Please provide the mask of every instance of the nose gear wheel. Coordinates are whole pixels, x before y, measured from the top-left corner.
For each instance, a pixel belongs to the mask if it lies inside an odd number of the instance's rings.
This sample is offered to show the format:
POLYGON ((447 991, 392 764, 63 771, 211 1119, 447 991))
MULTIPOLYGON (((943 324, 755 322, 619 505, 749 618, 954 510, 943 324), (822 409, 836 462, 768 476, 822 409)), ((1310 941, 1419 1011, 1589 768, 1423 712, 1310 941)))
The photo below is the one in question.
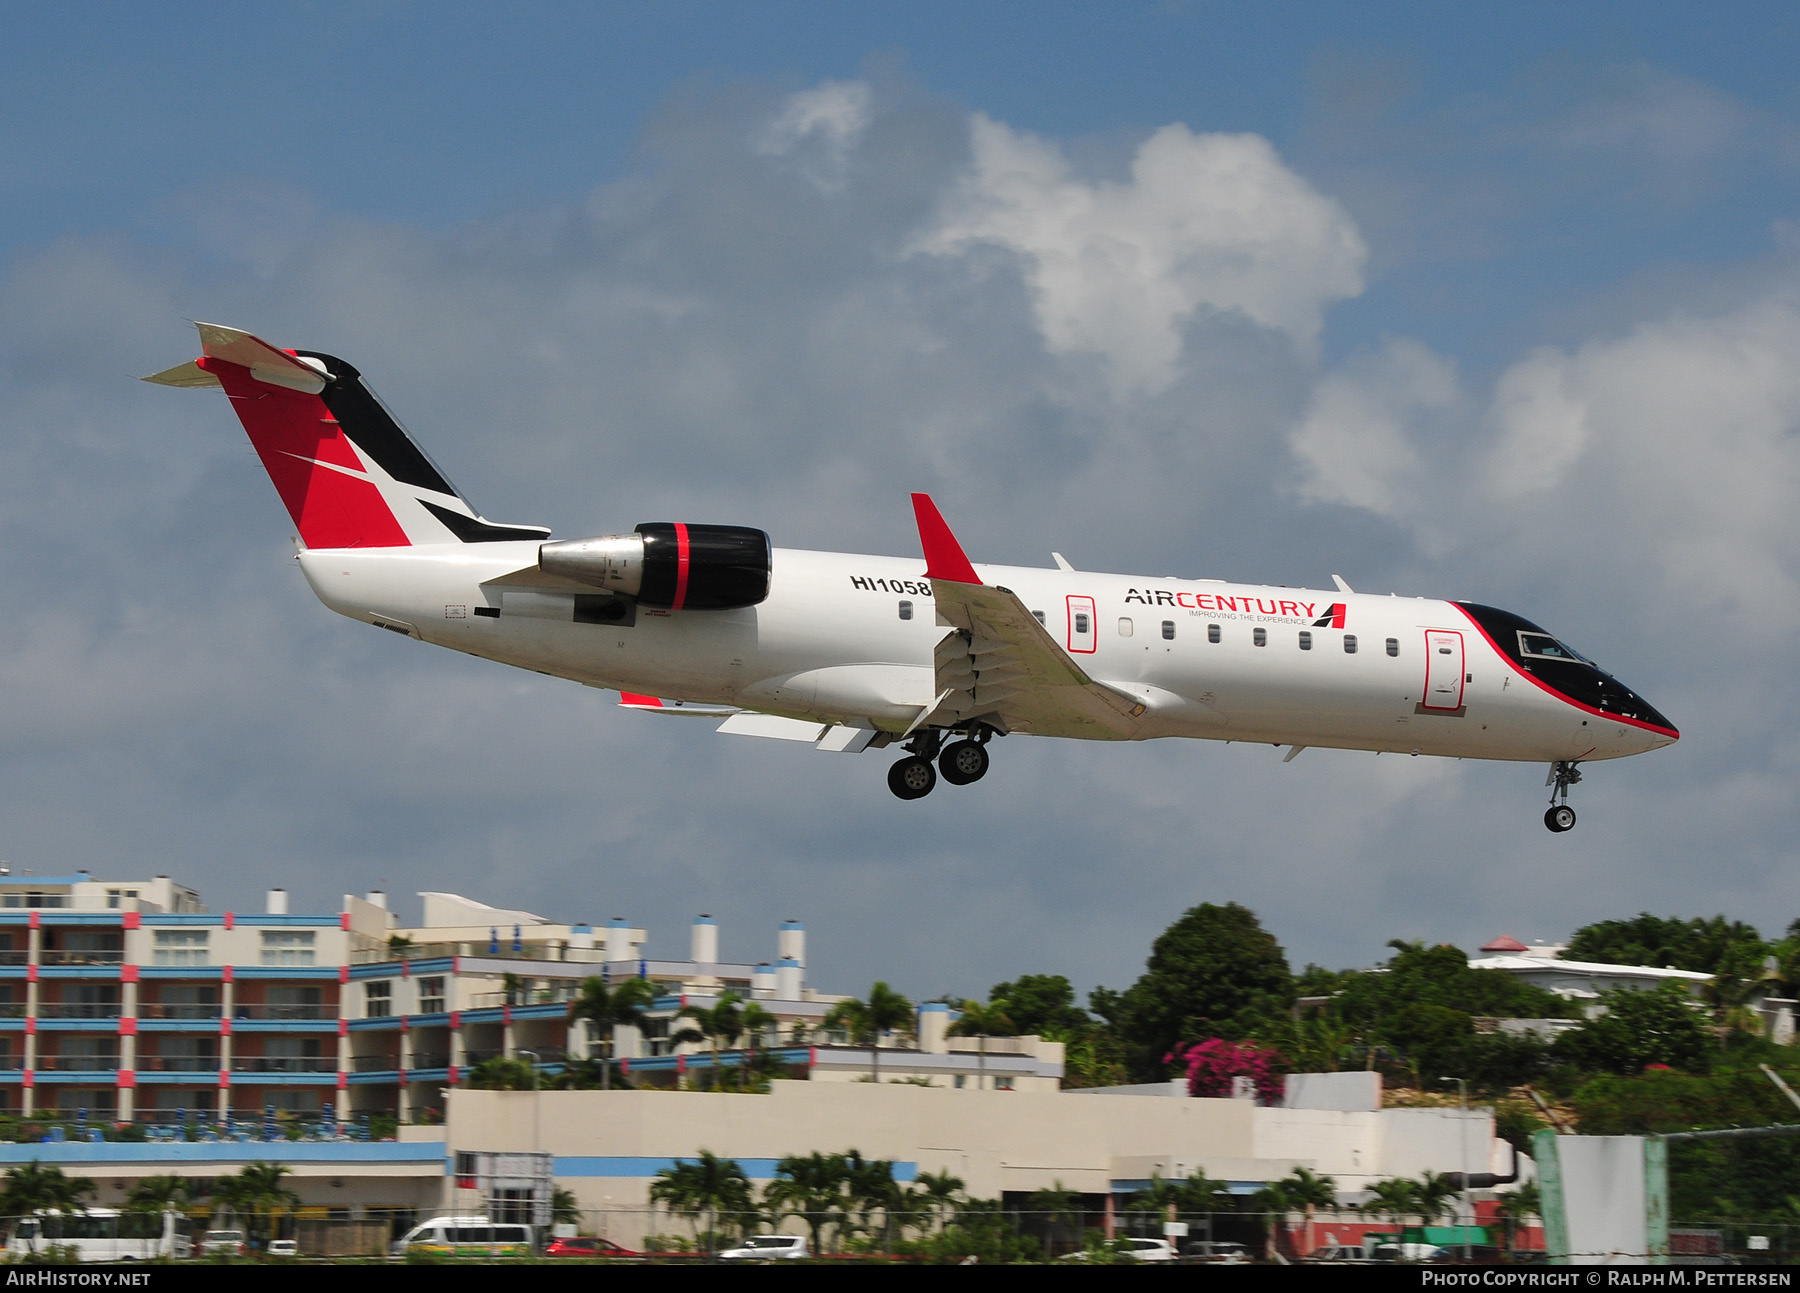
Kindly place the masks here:
POLYGON ((1550 806, 1544 817, 1547 828, 1554 833, 1562 833, 1572 829, 1576 821, 1576 814, 1567 804, 1569 787, 1580 782, 1582 775, 1575 761, 1553 761, 1545 784, 1551 787, 1550 806))

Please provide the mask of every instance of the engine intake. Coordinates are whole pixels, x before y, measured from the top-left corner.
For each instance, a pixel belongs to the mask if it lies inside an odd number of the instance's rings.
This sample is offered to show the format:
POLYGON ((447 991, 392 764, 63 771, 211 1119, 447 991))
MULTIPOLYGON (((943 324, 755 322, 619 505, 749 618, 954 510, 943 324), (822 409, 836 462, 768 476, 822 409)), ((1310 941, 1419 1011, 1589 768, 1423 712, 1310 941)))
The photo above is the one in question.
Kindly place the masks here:
POLYGON ((673 609, 731 609, 759 604, 768 596, 771 566, 771 543, 765 531, 746 527, 646 522, 629 535, 551 542, 539 546, 539 569, 635 599, 644 606, 673 609))

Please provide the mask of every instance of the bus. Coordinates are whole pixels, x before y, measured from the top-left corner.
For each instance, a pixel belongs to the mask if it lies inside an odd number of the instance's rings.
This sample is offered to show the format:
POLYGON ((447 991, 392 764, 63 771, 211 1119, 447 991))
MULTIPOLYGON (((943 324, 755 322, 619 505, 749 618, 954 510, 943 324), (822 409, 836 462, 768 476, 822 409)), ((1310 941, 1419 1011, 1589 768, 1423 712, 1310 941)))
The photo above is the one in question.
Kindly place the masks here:
POLYGON ((173 1211, 154 1213, 95 1207, 80 1211, 40 1210, 17 1221, 5 1249, 9 1256, 16 1259, 45 1254, 52 1247, 69 1250, 81 1262, 108 1262, 191 1257, 193 1247, 186 1233, 186 1218, 173 1211))

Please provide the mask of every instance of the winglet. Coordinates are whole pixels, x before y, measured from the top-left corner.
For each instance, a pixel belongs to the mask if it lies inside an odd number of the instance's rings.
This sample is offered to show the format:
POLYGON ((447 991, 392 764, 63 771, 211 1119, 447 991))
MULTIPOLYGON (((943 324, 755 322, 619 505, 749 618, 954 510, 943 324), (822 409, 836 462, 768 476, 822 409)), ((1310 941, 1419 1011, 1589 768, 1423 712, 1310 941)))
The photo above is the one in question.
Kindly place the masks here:
POLYGON ((913 493, 912 498, 923 551, 927 564, 927 578, 980 586, 981 581, 935 504, 927 494, 913 493))

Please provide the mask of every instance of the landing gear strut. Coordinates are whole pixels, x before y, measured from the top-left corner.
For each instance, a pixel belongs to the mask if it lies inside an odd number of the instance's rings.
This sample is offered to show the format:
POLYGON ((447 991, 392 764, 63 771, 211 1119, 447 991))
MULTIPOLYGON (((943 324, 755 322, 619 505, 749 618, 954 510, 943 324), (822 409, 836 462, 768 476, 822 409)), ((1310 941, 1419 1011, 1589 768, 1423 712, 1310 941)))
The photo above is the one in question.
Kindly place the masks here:
POLYGON ((1572 829, 1576 822, 1576 813, 1567 804, 1569 787, 1580 782, 1582 775, 1575 761, 1559 761, 1553 762, 1545 784, 1552 787, 1551 802, 1543 818, 1547 827, 1553 833, 1562 833, 1572 829))

